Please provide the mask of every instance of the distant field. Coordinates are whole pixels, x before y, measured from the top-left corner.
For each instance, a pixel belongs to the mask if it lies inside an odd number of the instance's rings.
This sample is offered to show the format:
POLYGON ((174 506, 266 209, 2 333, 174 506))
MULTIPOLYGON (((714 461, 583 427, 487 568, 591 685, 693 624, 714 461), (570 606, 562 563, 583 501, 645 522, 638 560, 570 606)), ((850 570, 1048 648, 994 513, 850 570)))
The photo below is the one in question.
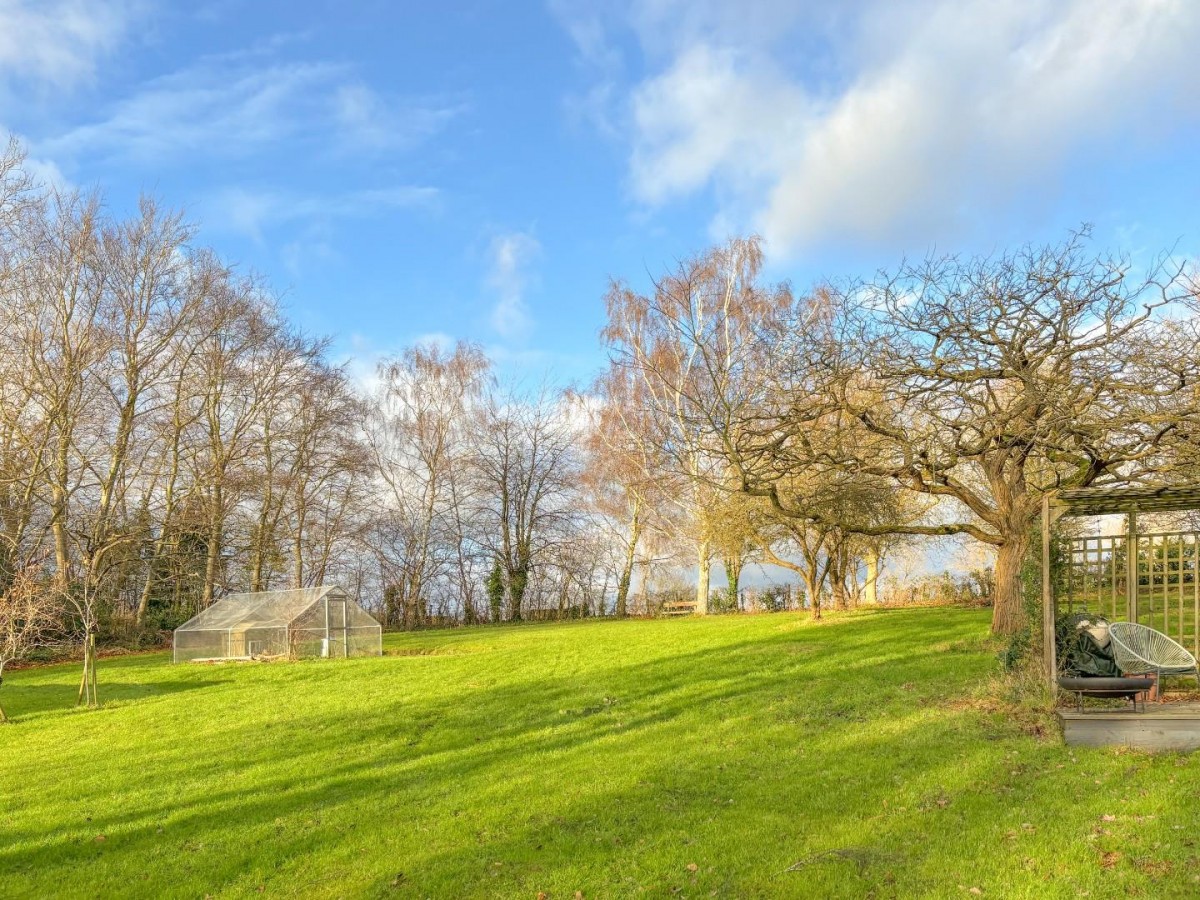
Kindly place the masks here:
POLYGON ((1033 736, 1048 719, 972 698, 995 670, 986 612, 930 609, 853 614, 816 625, 795 614, 467 629, 388 636, 384 659, 173 667, 163 654, 100 662, 101 711, 74 712, 75 666, 25 670, 4 679, 5 705, 17 724, 0 728, 0 895, 7 897, 538 897, 820 897, 1190 897, 1200 894, 1200 763, 1186 756, 1065 749, 1055 735, 1033 736))

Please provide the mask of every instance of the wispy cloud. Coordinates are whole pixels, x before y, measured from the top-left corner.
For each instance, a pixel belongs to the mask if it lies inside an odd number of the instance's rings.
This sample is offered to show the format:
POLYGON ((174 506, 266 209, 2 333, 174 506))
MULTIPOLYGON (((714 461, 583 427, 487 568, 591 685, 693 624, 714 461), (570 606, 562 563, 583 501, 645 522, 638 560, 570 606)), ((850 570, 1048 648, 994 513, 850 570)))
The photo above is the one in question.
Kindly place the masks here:
POLYGON ((61 88, 69 88, 93 78, 99 61, 113 52, 125 36, 144 4, 128 0, 0 0, 0 79, 61 88))
POLYGON ((289 35, 287 40, 268 42, 241 53, 204 58, 192 65, 142 84, 136 92, 113 103, 100 118, 45 141, 39 151, 61 158, 102 156, 158 165, 245 156, 285 144, 292 150, 364 153, 412 146, 436 134, 459 112, 461 104, 421 99, 384 97, 358 81, 351 66, 339 63, 278 58, 280 50, 293 43, 289 35))
POLYGON ((517 231, 496 236, 490 244, 487 283, 497 297, 490 316, 490 326, 504 339, 518 339, 526 337, 532 329, 533 323, 525 297, 532 275, 531 268, 541 251, 541 245, 530 233, 517 231))
MULTIPOLYGON (((1200 97, 1191 87, 1200 82, 1200 4, 1160 0, 1011 0, 866 0, 833 6, 752 0, 736 5, 714 0, 632 0, 623 27, 639 41, 647 69, 637 82, 621 82, 621 127, 629 146, 629 185, 634 199, 650 208, 704 191, 712 191, 720 207, 716 222, 763 230, 775 250, 796 252, 831 241, 935 240, 1006 209, 1015 197, 1053 183, 1080 148, 1095 158, 1121 158, 1132 134, 1140 142, 1166 139, 1182 125, 1200 120, 1200 97)), ((593 19, 577 18, 572 32, 583 60, 605 59, 593 19)))
POLYGON ((338 87, 333 97, 334 111, 344 144, 348 146, 378 150, 392 150, 406 148, 438 133, 463 109, 463 105, 447 102, 434 104, 409 101, 390 101, 362 82, 350 82, 338 87))
POLYGON ((440 192, 434 187, 415 185, 399 185, 388 187, 337 193, 299 193, 291 191, 258 189, 245 187, 228 187, 216 192, 203 203, 200 212, 207 226, 217 229, 225 228, 239 233, 261 242, 267 229, 300 222, 322 221, 327 222, 338 219, 365 219, 404 209, 431 209, 439 202, 440 192))
POLYGON ((598 5, 580 0, 550 0, 549 7, 552 14, 560 23, 575 45, 580 63, 590 77, 591 85, 585 90, 568 94, 564 99, 567 114, 573 121, 589 125, 607 138, 616 140, 621 136, 617 123, 620 93, 619 84, 626 66, 622 55, 609 39, 610 31, 619 19, 617 6, 598 5))

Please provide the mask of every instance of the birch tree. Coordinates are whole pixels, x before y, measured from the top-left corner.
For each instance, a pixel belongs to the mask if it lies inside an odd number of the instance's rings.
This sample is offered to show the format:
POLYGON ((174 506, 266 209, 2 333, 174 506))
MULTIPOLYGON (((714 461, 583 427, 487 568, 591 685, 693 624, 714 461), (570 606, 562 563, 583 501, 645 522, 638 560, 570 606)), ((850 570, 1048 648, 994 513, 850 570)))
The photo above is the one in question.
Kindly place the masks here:
POLYGON ((735 239, 679 264, 668 274, 654 281, 651 293, 640 294, 621 281, 613 281, 606 296, 608 323, 602 333, 609 346, 612 365, 627 370, 643 389, 648 409, 659 426, 658 444, 685 479, 695 542, 697 612, 707 612, 713 543, 705 512, 711 492, 728 484, 725 448, 733 439, 739 411, 745 411, 758 379, 755 365, 756 323, 763 318, 777 318, 791 303, 788 285, 763 286, 758 282, 764 258, 759 238, 735 239))

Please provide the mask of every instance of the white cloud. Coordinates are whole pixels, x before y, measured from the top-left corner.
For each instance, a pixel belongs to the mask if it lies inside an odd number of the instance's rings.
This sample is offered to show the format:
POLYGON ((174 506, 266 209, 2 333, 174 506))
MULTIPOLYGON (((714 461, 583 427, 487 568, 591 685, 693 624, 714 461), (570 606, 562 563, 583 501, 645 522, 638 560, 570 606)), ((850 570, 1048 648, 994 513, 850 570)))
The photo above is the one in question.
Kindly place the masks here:
POLYGON ((498 296, 491 312, 490 322, 494 330, 506 339, 522 338, 528 334, 533 325, 525 296, 531 278, 530 267, 540 253, 541 245, 532 235, 525 232, 512 232, 496 236, 492 241, 489 250, 490 266, 487 278, 488 285, 498 296))
POLYGON ((775 175, 783 161, 780 154, 802 136, 808 99, 776 71, 755 70, 741 62, 735 52, 697 44, 682 52, 668 71, 641 86, 633 95, 632 114, 636 137, 631 164, 632 186, 639 199, 655 205, 703 187, 716 175, 748 189, 775 175))
POLYGON ((0 77, 59 88, 69 88, 94 77, 97 63, 112 52, 124 37, 141 4, 114 0, 0 0, 0 77))
MULTIPOLYGON (((776 250, 792 252, 842 238, 888 242, 902 236, 928 242, 953 232, 972 220, 1005 209, 1016 194, 1051 185, 1077 151, 1118 157, 1129 142, 1163 139, 1184 121, 1200 119, 1200 53, 1200 4, 1183 0, 971 0, 865 0, 856 4, 804 4, 757 0, 741 3, 641 0, 628 7, 626 23, 640 43, 649 68, 640 82, 628 86, 625 126, 630 146, 630 187, 636 200, 652 207, 705 190, 713 190, 720 206, 718 220, 761 229, 776 250)), ((599 56, 593 31, 585 30, 587 56, 599 56)))

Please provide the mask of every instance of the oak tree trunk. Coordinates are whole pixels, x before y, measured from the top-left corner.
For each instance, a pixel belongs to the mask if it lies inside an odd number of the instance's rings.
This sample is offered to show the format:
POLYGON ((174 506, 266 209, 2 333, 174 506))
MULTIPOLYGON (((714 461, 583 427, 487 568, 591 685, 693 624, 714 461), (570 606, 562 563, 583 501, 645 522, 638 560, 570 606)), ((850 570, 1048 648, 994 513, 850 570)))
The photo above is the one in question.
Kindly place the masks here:
POLYGON ((1007 536, 998 549, 995 566, 995 592, 993 608, 992 633, 998 635, 1013 635, 1025 624, 1025 616, 1020 575, 1023 562, 1028 549, 1029 538, 1026 532, 1019 531, 1007 536))

